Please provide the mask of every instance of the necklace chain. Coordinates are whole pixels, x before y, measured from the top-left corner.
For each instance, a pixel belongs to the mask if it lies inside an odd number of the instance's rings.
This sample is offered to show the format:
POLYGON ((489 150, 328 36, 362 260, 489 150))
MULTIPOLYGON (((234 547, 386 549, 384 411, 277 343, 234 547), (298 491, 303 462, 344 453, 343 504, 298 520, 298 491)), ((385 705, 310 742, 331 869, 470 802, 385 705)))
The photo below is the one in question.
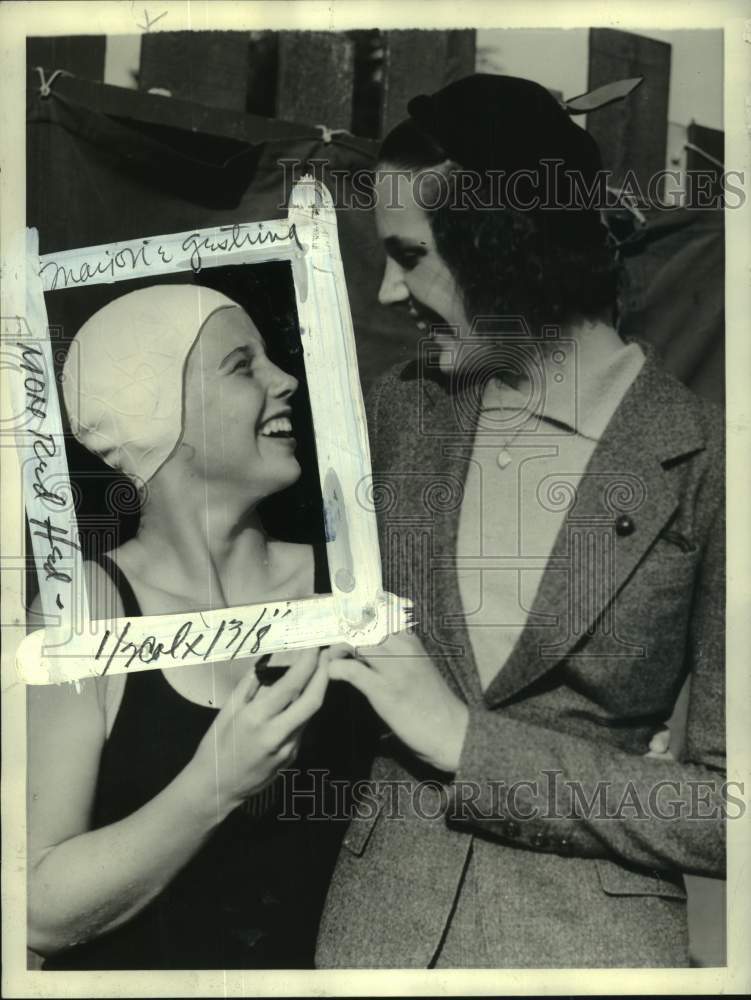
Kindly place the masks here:
MULTIPOLYGON (((531 418, 532 414, 526 413, 520 421, 518 425, 510 435, 501 440, 496 462, 502 471, 513 461, 509 449, 531 418)), ((496 378, 496 383, 500 389, 504 385, 501 380, 496 378)), ((495 410, 502 410, 506 408, 502 406, 487 408, 495 410)))

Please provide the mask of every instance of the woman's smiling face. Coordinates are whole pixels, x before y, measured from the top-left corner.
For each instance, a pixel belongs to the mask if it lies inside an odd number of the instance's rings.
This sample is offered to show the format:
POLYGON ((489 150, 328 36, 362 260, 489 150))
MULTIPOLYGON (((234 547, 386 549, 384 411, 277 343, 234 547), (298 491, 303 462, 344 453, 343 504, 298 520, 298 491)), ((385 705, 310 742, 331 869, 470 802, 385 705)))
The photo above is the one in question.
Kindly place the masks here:
POLYGON ((206 322, 191 352, 186 369, 183 443, 190 448, 189 464, 205 479, 239 483, 248 488, 250 501, 260 499, 295 483, 301 471, 295 455, 296 442, 292 430, 290 400, 299 385, 295 378, 283 371, 268 358, 264 341, 252 320, 240 307, 218 309, 206 322))
MULTIPOLYGON (((436 324, 454 327, 459 338, 467 336, 469 326, 460 290, 448 266, 437 250, 428 213, 415 198, 415 191, 424 176, 419 173, 411 175, 390 165, 380 165, 375 187, 377 198, 375 212, 377 231, 386 251, 387 261, 378 297, 382 305, 404 304, 416 315, 417 327, 427 335, 436 324)), ((433 339, 445 346, 440 355, 440 368, 448 373, 456 363, 455 336, 446 331, 434 333, 433 339)))

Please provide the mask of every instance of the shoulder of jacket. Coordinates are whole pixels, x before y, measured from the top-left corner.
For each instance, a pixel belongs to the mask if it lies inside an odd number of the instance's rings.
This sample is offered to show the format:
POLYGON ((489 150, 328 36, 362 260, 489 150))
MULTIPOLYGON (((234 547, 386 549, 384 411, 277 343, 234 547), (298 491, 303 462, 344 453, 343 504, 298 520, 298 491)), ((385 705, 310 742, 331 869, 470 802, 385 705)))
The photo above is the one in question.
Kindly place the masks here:
POLYGON ((398 415, 408 403, 415 398, 416 387, 420 379, 417 361, 410 361, 396 364, 375 378, 369 388, 367 395, 367 407, 374 417, 380 420, 391 415, 398 415), (382 405, 387 398, 389 402, 388 406, 382 405))
POLYGON ((703 428, 708 444, 724 447, 726 431, 725 416, 725 408, 719 403, 700 396, 692 392, 698 419, 703 428))
POLYGON ((412 360, 405 362, 400 362, 392 366, 375 378, 373 383, 373 387, 382 387, 388 385, 398 388, 413 384, 419 380, 419 367, 416 360, 412 360))
POLYGON ((689 453, 705 450, 711 456, 722 455, 724 451, 724 433, 725 429, 724 410, 722 405, 698 394, 669 369, 660 358, 653 356, 650 367, 649 388, 655 395, 652 402, 658 407, 656 425, 660 439, 675 448, 685 447, 689 453))

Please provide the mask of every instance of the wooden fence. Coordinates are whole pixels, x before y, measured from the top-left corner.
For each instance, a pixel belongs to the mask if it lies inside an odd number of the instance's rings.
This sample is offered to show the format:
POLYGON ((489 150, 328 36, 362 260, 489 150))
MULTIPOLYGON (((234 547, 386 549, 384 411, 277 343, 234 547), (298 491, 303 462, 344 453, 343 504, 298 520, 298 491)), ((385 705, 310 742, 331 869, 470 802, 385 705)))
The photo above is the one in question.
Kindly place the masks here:
MULTIPOLYGON (((381 30, 343 32, 243 31, 152 32, 142 35, 140 63, 134 83, 140 91, 158 90, 198 105, 349 131, 364 138, 379 138, 405 116, 407 99, 418 93, 428 93, 475 71, 476 37, 475 30, 381 30)), ((606 168, 613 170, 615 187, 630 168, 641 185, 665 166, 671 46, 630 32, 593 28, 589 34, 588 80, 590 88, 624 77, 644 76, 644 84, 627 100, 590 115, 587 126, 601 145, 606 168)), ((106 42, 105 36, 29 39, 29 66, 42 65, 49 71, 61 68, 85 80, 104 81, 106 42)), ((722 132, 703 128, 701 138, 714 151, 722 147, 722 132)), ((707 168, 707 162, 694 163, 690 156, 689 166, 707 168)))

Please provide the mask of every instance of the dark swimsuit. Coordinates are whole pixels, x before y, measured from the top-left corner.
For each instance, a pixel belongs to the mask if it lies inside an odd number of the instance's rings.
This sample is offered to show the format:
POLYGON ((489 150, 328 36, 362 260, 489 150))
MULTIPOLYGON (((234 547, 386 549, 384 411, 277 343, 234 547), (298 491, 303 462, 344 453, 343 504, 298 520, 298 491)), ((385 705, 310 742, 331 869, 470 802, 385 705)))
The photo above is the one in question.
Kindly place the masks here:
MULTIPOLYGON (((312 968, 317 924, 345 822, 305 820, 313 797, 302 795, 293 804, 301 819, 278 819, 286 795, 263 815, 246 806, 234 810, 160 895, 124 926, 48 959, 43 966, 48 970, 123 969, 312 968)), ((186 701, 168 682, 160 669, 129 673, 114 725, 102 751, 91 828, 107 826, 133 813, 163 790, 188 763, 219 710, 186 701)), ((348 685, 330 685, 324 709, 309 723, 295 768, 299 769, 298 788, 311 788, 310 768, 328 768, 335 777, 352 779, 350 764, 356 724, 351 712, 351 690, 348 685)), ((126 617, 140 617, 140 607, 127 579, 107 556, 99 559, 118 587, 126 617)), ((317 552, 315 592, 329 591, 328 581, 317 552)), ((326 810, 333 816, 334 804, 329 789, 326 810)))

